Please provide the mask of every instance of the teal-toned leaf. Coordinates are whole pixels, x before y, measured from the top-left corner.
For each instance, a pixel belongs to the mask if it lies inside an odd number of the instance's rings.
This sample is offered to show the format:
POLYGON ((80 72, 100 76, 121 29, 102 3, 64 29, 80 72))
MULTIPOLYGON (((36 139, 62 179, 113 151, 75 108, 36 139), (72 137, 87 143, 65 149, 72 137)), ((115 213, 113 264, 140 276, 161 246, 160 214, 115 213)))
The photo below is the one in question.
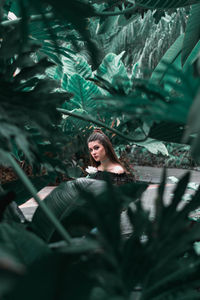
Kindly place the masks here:
POLYGON ((56 68, 56 66, 49 68, 46 70, 46 74, 51 78, 56 80, 60 82, 62 79, 63 73, 63 69, 61 65, 58 65, 56 68))
POLYGON ((67 90, 68 82, 68 78, 66 74, 64 74, 62 80, 61 85, 62 89, 67 90))
MULTIPOLYGON (((59 46, 58 45, 57 54, 62 55, 63 58, 71 59, 73 57, 67 52, 71 51, 66 47, 67 48, 59 46)), ((54 52, 55 54, 56 48, 55 50, 55 45, 48 43, 44 43, 42 49, 43 50, 47 51, 48 52, 52 53, 54 52)))
MULTIPOLYGON (((82 178, 76 180, 70 181, 63 183, 51 192, 44 200, 47 206, 64 225, 69 230, 74 234, 81 231, 82 229, 82 234, 88 231, 88 228, 91 228, 92 224, 91 219, 88 219, 87 207, 84 210, 84 203, 79 196, 79 189, 88 190, 95 194, 99 194, 104 188, 104 183, 90 179, 82 178), (76 227, 79 227, 78 232, 76 227)), ((45 240, 50 240, 53 234, 55 235, 55 229, 51 222, 46 218, 42 209, 39 206, 33 216, 32 223, 31 225, 34 231, 45 240)))
POLYGON ((68 82, 70 77, 75 74, 77 74, 81 76, 86 79, 88 78, 92 78, 93 77, 91 67, 88 63, 83 57, 79 56, 73 56, 73 58, 69 60, 70 59, 67 59, 63 60, 63 73, 64 73, 61 84, 64 89, 67 89, 68 82))
MULTIPOLYGON (((72 134, 76 135, 80 133, 80 129, 81 130, 81 134, 80 138, 81 138, 84 144, 85 134, 87 135, 87 133, 88 127, 92 124, 87 122, 81 119, 76 118, 72 116, 64 116, 63 120, 61 124, 62 126, 62 130, 67 134, 72 134)), ((88 114, 85 110, 78 108, 80 109, 74 109, 70 111, 73 114, 78 114, 84 117, 85 115, 87 118, 88 114)))
POLYGON ((149 138, 149 140, 148 138, 145 142, 135 143, 138 145, 144 147, 150 152, 154 154, 159 154, 159 153, 165 156, 169 156, 168 150, 167 149, 165 145, 161 141, 157 141, 149 138))
MULTIPOLYGON (((91 40, 89 36, 89 30, 87 29, 88 25, 88 18, 95 16, 96 14, 94 7, 89 3, 84 2, 79 0, 75 0, 72 2, 63 2, 59 0, 57 2, 50 0, 48 2, 49 4, 53 9, 54 14, 60 18, 58 19, 72 24, 73 28, 77 30, 80 35, 87 43, 87 48, 91 55, 94 64, 96 64, 96 58, 98 54, 98 49, 96 46, 91 40)), ((31 4, 39 10, 41 10, 41 4, 39 0, 38 0, 31 4)))
POLYGON ((200 50, 200 40, 193 49, 192 51, 185 62, 183 67, 183 71, 185 72, 189 66, 193 64, 198 58, 198 57, 200 50))
POLYGON ((174 43, 167 51, 153 72, 151 78, 152 81, 156 81, 160 83, 163 79, 167 73, 171 65, 177 62, 179 67, 180 61, 180 55, 182 51, 182 46, 184 38, 184 34, 181 34, 174 43))
POLYGON ((123 56, 125 52, 124 50, 123 52, 118 55, 111 53, 107 54, 105 58, 103 60, 101 64, 97 70, 96 73, 97 76, 102 77, 106 80, 112 83, 114 77, 118 77, 126 80, 129 81, 126 69, 121 59, 123 56))
POLYGON ((188 21, 183 44, 182 56, 181 60, 183 66, 188 57, 200 39, 200 24, 199 20, 200 12, 200 2, 199 4, 193 5, 191 9, 190 15, 188 21))
POLYGON ((97 33, 98 34, 104 34, 110 31, 112 31, 112 30, 116 25, 117 27, 118 19, 120 17, 116 16, 112 16, 114 17, 109 17, 105 18, 105 19, 99 27, 97 33))
POLYGON ((69 80, 68 85, 68 92, 72 93, 74 96, 70 101, 71 104, 73 104, 74 108, 78 108, 82 109, 86 111, 96 107, 96 103, 95 102, 94 97, 99 94, 99 90, 97 86, 91 82, 90 81, 86 81, 84 78, 77 74, 73 74, 69 80))
POLYGON ((62 63, 59 57, 55 52, 53 53, 47 50, 44 49, 42 50, 43 52, 44 53, 54 62, 58 65, 61 65, 62 67, 62 63))

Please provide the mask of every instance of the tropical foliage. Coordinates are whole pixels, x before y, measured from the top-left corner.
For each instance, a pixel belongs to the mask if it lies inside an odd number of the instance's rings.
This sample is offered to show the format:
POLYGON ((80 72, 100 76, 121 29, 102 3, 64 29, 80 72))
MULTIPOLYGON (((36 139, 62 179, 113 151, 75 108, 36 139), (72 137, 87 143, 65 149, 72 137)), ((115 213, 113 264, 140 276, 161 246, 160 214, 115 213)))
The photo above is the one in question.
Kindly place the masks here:
POLYGON ((141 199, 147 184, 134 183, 118 188, 111 185, 107 177, 104 183, 88 179, 79 179, 62 184, 42 202, 36 192, 51 181, 61 172, 71 178, 80 177, 86 138, 93 126, 103 126, 117 148, 121 145, 139 145, 156 152, 168 153, 163 141, 178 143, 191 148, 193 157, 198 161, 200 157, 199 114, 199 53, 200 49, 199 18, 200 4, 198 0, 157 1, 153 0, 121 1, 111 0, 35 1, 23 0, 13 1, 5 0, 0 5, 0 163, 13 168, 19 178, 18 182, 1 186, 0 197, 0 295, 2 299, 43 299, 155 299, 199 299, 199 257, 195 251, 194 244, 199 238, 199 222, 194 223, 190 214, 199 206, 199 190, 195 193, 190 201, 180 208, 189 180, 188 174, 177 184, 171 204, 164 207, 165 171, 155 201, 155 213, 152 217, 142 208, 141 199), (26 220, 14 200, 20 205, 30 197, 34 197, 39 206, 30 222, 26 220), (33 178, 26 177, 19 165, 19 160, 25 160, 35 168, 33 178), (131 234, 124 236, 120 220, 122 210, 130 224, 131 234))

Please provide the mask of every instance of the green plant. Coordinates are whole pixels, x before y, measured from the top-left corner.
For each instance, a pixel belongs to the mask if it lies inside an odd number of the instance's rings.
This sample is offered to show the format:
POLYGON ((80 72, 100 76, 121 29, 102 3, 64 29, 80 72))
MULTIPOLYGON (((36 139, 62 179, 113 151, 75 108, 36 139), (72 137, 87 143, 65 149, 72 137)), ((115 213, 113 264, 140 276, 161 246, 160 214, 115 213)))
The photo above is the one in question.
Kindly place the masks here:
MULTIPOLYGON (((4 299, 25 299, 27 290, 31 291, 29 299, 34 299, 38 294, 38 290, 33 289, 32 282, 36 280, 40 288, 39 297, 50 300, 55 294, 58 299, 64 299, 69 296, 74 300, 81 295, 86 299, 107 299, 118 297, 122 299, 129 299, 134 296, 140 299, 177 299, 196 299, 200 296, 197 289, 199 285, 199 258, 194 249, 193 243, 199 236, 199 222, 192 225, 188 217, 189 213, 198 207, 199 197, 199 190, 181 210, 176 210, 181 202, 189 180, 189 174, 185 175, 177 185, 171 204, 166 207, 163 198, 166 177, 165 173, 155 201, 156 210, 153 219, 149 217, 149 213, 142 208, 141 201, 135 200, 140 197, 147 185, 131 184, 115 188, 108 183, 107 187, 99 183, 100 190, 96 193, 94 187, 95 182, 91 179, 60 186, 53 192, 51 197, 47 196, 46 203, 61 216, 61 221, 66 227, 70 226, 72 231, 79 225, 83 231, 89 217, 91 228, 85 232, 86 237, 74 238, 71 247, 60 241, 58 234, 54 242, 48 245, 43 242, 32 233, 26 233, 25 228, 20 225, 16 231, 12 229, 16 224, 11 225, 1 224, 0 236, 2 241, 2 232, 7 232, 3 241, 6 248, 8 243, 13 246, 11 256, 19 260, 15 247, 19 244, 8 241, 8 232, 14 236, 21 235, 19 242, 23 242, 22 237, 26 237, 26 247, 34 246, 34 258, 31 254, 25 264, 28 271, 28 275, 22 274, 12 280, 17 284, 15 289, 8 288, 4 299), (125 239, 120 228, 120 215, 122 207, 128 208, 127 215, 130 221, 133 233, 125 239), (73 184, 74 186, 70 204, 63 194, 68 195, 66 188, 73 184), (87 214, 82 214, 82 219, 76 219, 76 213, 80 216, 81 207, 87 209, 87 214), (51 286, 51 291, 45 293, 46 285, 51 286), (66 208, 64 214, 62 208, 66 208), (76 278, 80 279, 77 284, 76 278), (48 266, 51 265, 51 272, 48 266)), ((49 240, 49 233, 52 231, 39 210, 35 214, 37 221, 33 219, 33 229, 37 225, 39 230, 43 228, 40 234, 45 240, 49 240)), ((24 247, 25 254, 30 253, 24 247)), ((75 237, 80 234, 75 230, 75 237)), ((20 262, 24 265, 24 260, 20 262)))
MULTIPOLYGON (((48 169, 65 168, 65 164, 58 163, 57 151, 66 145, 67 159, 73 157, 79 145, 76 128, 87 128, 92 123, 107 128, 112 134, 113 140, 119 145, 119 137, 131 142, 146 141, 148 147, 149 138, 181 142, 190 107, 189 125, 185 135, 185 142, 193 142, 193 154, 199 158, 199 139, 197 135, 199 130, 198 110, 199 104, 199 46, 198 19, 199 5, 198 1, 123 1, 86 1, 76 0, 72 2, 54 1, 2 1, 1 8, 0 89, 1 94, 0 115, 0 163, 12 165, 24 185, 40 205, 35 215, 32 223, 16 224, 22 221, 5 211, 7 204, 14 199, 14 195, 4 191, 1 195, 0 252, 0 278, 5 284, 0 287, 0 295, 5 299, 19 299, 27 298, 27 290, 31 299, 38 298, 38 290, 40 299, 78 299, 128 299, 132 298, 147 299, 199 299, 199 259, 192 246, 199 237, 199 223, 192 225, 187 215, 198 207, 199 199, 199 191, 194 195, 192 200, 179 211, 178 206, 183 196, 189 179, 187 174, 178 184, 171 204, 165 208, 163 200, 165 181, 165 174, 156 199, 156 212, 154 220, 150 219, 148 213, 142 209, 140 198, 147 185, 128 185, 117 189, 108 183, 107 188, 97 195, 82 187, 90 182, 86 180, 82 185, 70 182, 58 188, 53 195, 41 203, 37 195, 37 191, 28 178, 23 174, 10 154, 13 150, 13 143, 31 161, 39 159, 48 165, 48 169), (127 72, 128 54, 125 63, 121 60, 124 48, 117 53, 100 56, 94 41, 90 41, 90 33, 100 24, 100 33, 106 30, 110 25, 125 24, 124 28, 136 18, 141 21, 145 14, 144 23, 152 19, 152 14, 146 11, 157 9, 157 20, 162 20, 162 10, 170 15, 166 10, 184 7, 191 4, 195 4, 191 11, 184 38, 180 36, 166 54, 151 76, 137 78, 135 67, 131 73, 131 66, 127 72), (128 208, 128 215, 133 231, 131 236, 124 238, 120 229, 120 216, 122 208, 128 208), (59 112, 70 116, 73 130, 64 136, 59 134, 61 125, 59 112), (65 197, 58 202, 53 202, 57 192, 69 195, 71 191, 75 191, 71 199, 65 197), (7 20, 10 2, 17 16, 16 20, 7 20), (53 150, 53 160, 44 154, 47 149, 53 150), (85 48, 89 49, 84 60, 81 54, 85 48), (169 134, 169 125, 176 129, 176 133, 169 134), (65 103, 67 110, 62 107, 63 103, 71 97, 73 101, 65 103), (78 123, 77 119, 89 122, 88 125, 78 123), (45 242, 36 235, 42 227, 41 235, 45 242), (79 51, 78 65, 73 63, 79 51), (98 97, 93 107, 93 95, 98 97), (37 290, 33 285, 33 280, 37 280, 37 290), (75 237, 68 235, 68 229, 75 237), (94 20, 94 28, 89 29, 94 20), (33 26, 33 22, 38 22, 38 26, 33 26), (91 88, 92 93, 88 92, 87 87, 91 88), (109 20, 106 17, 117 17, 109 20), (191 42, 188 36, 193 36, 191 42), (72 95, 65 91, 69 89, 72 95)), ((182 15, 182 24, 185 24, 185 11, 182 15)), ((20 201, 24 200, 15 186, 20 201)), ((113 37, 118 37, 115 31, 113 37)))

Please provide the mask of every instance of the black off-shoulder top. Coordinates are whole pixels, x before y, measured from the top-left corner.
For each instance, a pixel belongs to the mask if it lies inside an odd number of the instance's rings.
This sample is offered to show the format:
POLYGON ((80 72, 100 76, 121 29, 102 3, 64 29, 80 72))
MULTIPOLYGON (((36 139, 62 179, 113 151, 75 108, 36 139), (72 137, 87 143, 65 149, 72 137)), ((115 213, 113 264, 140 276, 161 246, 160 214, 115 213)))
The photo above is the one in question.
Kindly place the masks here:
POLYGON ((111 179, 112 184, 119 186, 123 184, 134 182, 135 182, 135 179, 133 175, 125 173, 125 172, 120 174, 116 173, 102 171, 98 171, 94 174, 92 174, 92 178, 94 179, 101 180, 105 180, 105 177, 106 175, 109 176, 110 181, 111 179))

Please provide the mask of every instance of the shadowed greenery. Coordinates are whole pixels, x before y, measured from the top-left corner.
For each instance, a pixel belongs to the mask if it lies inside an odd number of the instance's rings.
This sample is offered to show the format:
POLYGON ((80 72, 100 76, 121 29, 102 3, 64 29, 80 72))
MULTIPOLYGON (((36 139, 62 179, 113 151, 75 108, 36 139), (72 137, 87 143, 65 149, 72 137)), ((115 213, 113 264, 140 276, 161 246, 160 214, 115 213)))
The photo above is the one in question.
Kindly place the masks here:
POLYGON ((155 202, 155 214, 151 215, 143 209, 141 198, 148 184, 134 183, 118 187, 112 186, 107 176, 104 182, 84 178, 74 179, 83 176, 84 164, 87 160, 86 138, 95 125, 105 128, 116 149, 134 145, 138 145, 156 153, 169 154, 164 142, 175 142, 190 149, 194 159, 199 163, 200 157, 199 87, 200 66, 199 1, 172 1, 143 0, 139 1, 93 0, 54 1, 4 0, 0 6, 0 165, 11 166, 18 177, 18 181, 0 186, 0 296, 3 300, 28 299, 89 299, 93 300, 116 299, 138 300, 199 299, 199 257, 194 247, 199 239, 199 222, 193 222, 189 215, 199 207, 199 189, 188 203, 182 201, 190 179, 187 173, 177 184, 170 204, 165 207, 164 200, 166 176, 164 172, 155 202), (22 203, 33 196, 39 205, 31 221, 27 221, 14 202, 22 203), (72 181, 60 184, 42 203, 36 192, 55 180, 57 176, 65 176, 72 181), (18 165, 23 160, 33 168, 32 177, 28 178, 18 165), (124 234, 121 219, 123 215, 130 226, 129 234, 124 234))

